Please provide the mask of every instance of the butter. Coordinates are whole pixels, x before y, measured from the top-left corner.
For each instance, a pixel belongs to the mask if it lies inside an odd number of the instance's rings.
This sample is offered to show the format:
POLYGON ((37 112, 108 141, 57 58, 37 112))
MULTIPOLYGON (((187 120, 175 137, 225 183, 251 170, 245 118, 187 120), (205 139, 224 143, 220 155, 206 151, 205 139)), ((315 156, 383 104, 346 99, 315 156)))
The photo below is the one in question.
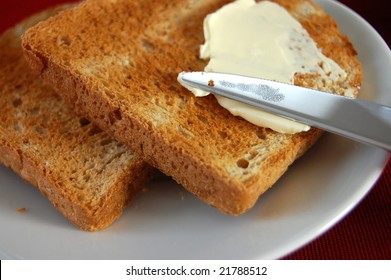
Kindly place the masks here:
MULTIPOLYGON (((294 83, 294 73, 319 73, 326 82, 345 78, 347 73, 332 60, 323 55, 307 32, 296 19, 291 16, 283 7, 269 1, 262 1, 257 3, 253 0, 237 0, 224 6, 215 12, 207 16, 204 21, 204 32, 205 42, 200 49, 200 58, 210 60, 204 71, 215 72, 222 72, 263 78, 288 83, 294 83)), ((256 125, 269 128, 282 133, 295 133, 310 130, 309 126, 278 116, 262 111, 251 106, 216 95, 219 104, 231 112, 234 116, 239 116, 256 125)), ((197 96, 205 96, 210 93, 195 89, 189 89, 197 96)))

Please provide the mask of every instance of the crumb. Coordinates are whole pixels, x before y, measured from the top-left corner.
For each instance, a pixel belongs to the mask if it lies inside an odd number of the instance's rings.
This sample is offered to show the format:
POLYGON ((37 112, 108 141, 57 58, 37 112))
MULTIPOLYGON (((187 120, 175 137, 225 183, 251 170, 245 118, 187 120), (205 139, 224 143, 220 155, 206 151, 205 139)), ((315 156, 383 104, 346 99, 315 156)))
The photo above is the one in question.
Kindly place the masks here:
POLYGON ((149 189, 147 187, 143 187, 145 188, 142 188, 142 192, 145 192, 143 193, 148 192, 149 189))
POLYGON ((134 210, 135 209, 139 209, 139 205, 133 205, 134 210))
POLYGON ((22 208, 18 208, 17 210, 19 213, 23 213, 26 212, 27 209, 24 207, 20 207, 22 208))
POLYGON ((185 199, 184 195, 181 190, 179 190, 179 194, 181 201, 184 201, 185 199))
POLYGON ((211 80, 208 82, 208 86, 213 87, 214 87, 214 82, 215 81, 211 80))

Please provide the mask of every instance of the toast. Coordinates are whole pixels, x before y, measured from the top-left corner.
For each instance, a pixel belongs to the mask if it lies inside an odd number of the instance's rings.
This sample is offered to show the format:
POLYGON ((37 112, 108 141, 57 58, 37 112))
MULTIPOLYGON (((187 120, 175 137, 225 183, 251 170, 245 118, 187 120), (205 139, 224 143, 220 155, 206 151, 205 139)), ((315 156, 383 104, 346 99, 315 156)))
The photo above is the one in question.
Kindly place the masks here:
POLYGON ((44 84, 38 75, 32 73, 23 56, 20 36, 28 27, 68 7, 60 6, 32 16, 13 28, 6 31, 0 38, 0 162, 13 170, 27 181, 36 186, 67 219, 81 229, 88 231, 93 231, 107 227, 120 216, 126 206, 152 175, 152 168, 132 153, 123 145, 114 140, 87 120, 79 117, 59 98, 49 86, 44 84))
MULTIPOLYGON (((203 21, 206 15, 216 10, 230 1, 224 0, 164 0, 160 1, 142 0, 87 0, 76 8, 62 13, 30 29, 23 37, 23 45, 25 56, 33 70, 54 86, 67 101, 74 106, 76 112, 91 120, 102 129, 127 146, 147 162, 173 178, 196 196, 225 213, 236 215, 244 213, 254 205, 260 195, 272 186, 296 159, 305 153, 321 136, 322 131, 314 128, 307 132, 292 135, 277 133, 268 129, 255 126, 238 117, 232 115, 218 105, 214 97, 196 98, 177 82, 177 75, 182 71, 198 71, 204 69, 207 62, 199 59, 199 47, 203 42, 203 21)), ((296 75, 295 84, 340 93, 357 94, 361 81, 361 66, 356 57, 356 52, 346 36, 341 35, 334 20, 318 6, 309 0, 275 0, 284 7, 304 26, 326 56, 337 62, 348 74, 347 79, 324 88, 322 82, 312 75, 296 75)))

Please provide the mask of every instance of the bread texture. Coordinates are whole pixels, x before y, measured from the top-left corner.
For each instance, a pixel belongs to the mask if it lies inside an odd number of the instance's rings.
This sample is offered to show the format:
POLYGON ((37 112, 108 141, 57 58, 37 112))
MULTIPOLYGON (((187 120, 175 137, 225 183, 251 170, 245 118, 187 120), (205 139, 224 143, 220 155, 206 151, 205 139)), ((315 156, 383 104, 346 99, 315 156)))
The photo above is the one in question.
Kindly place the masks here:
POLYGON ((39 21, 47 18, 68 7, 60 6, 35 15, 2 34, 0 40, 0 162, 13 170, 27 181, 36 186, 67 219, 81 229, 88 231, 94 231, 105 228, 120 216, 124 208, 153 175, 152 168, 129 151, 127 147, 119 143, 85 119, 77 116, 54 92, 49 86, 44 84, 39 75, 32 73, 23 56, 20 37, 25 30, 39 21))
MULTIPOLYGON (((198 197, 223 212, 234 215, 242 214, 253 206, 260 195, 268 189, 287 171, 288 167, 317 141, 323 132, 314 128, 308 132, 291 135, 277 133, 268 129, 252 125, 239 117, 235 117, 219 106, 214 97, 196 98, 176 81, 179 72, 203 70, 207 62, 199 59, 199 48, 203 41, 203 21, 206 15, 231 2, 226 0, 163 0, 159 1, 143 0, 87 0, 76 8, 62 13, 30 29, 23 37, 23 46, 26 57, 32 69, 59 90, 60 94, 82 115, 126 145, 147 162, 169 175, 198 197)), ((338 63, 348 74, 347 79, 325 87, 319 76, 297 73, 295 84, 341 93, 357 94, 361 80, 361 65, 356 59, 356 52, 346 36, 341 35, 334 20, 310 0, 279 0, 275 2, 284 7, 304 26, 323 52, 338 63)))

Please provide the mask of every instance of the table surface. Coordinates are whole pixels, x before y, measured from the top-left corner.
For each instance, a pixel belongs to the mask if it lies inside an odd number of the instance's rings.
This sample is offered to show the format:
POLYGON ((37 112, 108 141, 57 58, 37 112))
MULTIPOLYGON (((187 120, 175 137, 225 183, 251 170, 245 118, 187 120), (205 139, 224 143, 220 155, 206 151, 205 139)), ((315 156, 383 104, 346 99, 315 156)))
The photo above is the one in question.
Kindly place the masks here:
MULTIPOLYGON (((344 219, 324 234, 309 244, 284 258, 285 260, 305 259, 391 259, 391 161, 390 159, 377 183, 360 204, 355 207, 344 219)), ((350 0, 339 0, 344 4, 359 14, 371 24, 380 34, 390 47, 391 44, 391 23, 387 1, 376 0, 372 1, 350 0)), ((63 0, 42 0, 38 1, 22 0, 2 0, 0 4, 0 33, 12 26, 25 17, 40 10, 61 2, 73 2, 74 0, 65 1, 63 0)))

